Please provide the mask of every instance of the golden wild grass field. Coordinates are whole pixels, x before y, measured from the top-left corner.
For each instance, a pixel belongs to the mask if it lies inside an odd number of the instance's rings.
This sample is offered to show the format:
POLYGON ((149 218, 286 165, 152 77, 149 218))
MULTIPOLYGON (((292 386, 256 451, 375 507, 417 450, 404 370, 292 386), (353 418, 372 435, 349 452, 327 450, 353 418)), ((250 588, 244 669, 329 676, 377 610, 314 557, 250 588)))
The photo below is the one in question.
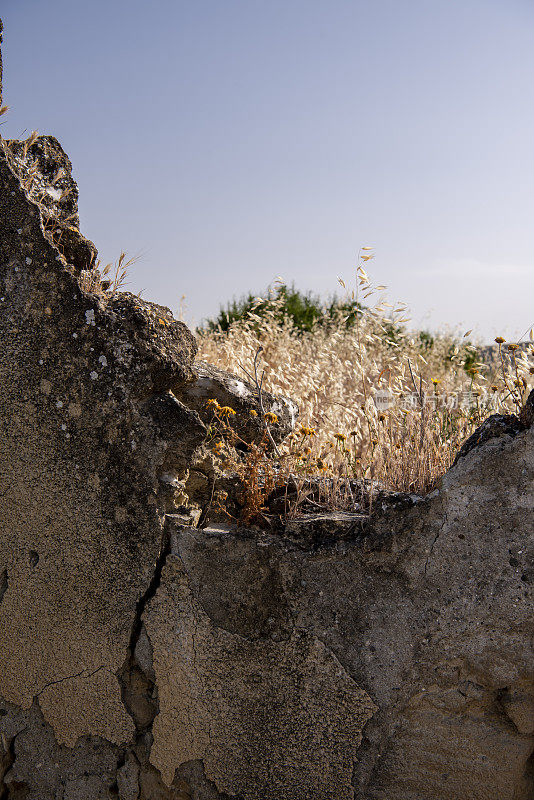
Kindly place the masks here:
MULTIPOLYGON (((351 506, 350 481, 411 493, 426 494, 452 463, 462 443, 491 413, 517 413, 531 390, 534 377, 534 344, 520 347, 499 337, 493 349, 480 347, 470 339, 470 332, 431 334, 411 331, 406 306, 387 302, 383 286, 374 286, 365 270, 373 254, 366 248, 361 251, 351 288, 340 281, 347 294, 345 304, 339 302, 339 311, 305 331, 296 327, 291 317, 281 314, 281 291, 271 293, 271 299, 257 298, 257 309, 230 323, 226 330, 214 326, 198 331, 199 358, 244 377, 243 369, 252 374, 254 359, 261 346, 260 362, 265 372, 264 389, 293 398, 300 407, 299 423, 291 437, 280 446, 275 472, 268 468, 271 485, 280 472, 303 480, 308 476, 324 476, 336 507, 351 506), (361 309, 349 325, 343 311, 349 302, 361 309)), ((235 457, 230 457, 228 436, 231 420, 214 413, 215 431, 213 446, 223 465, 235 467, 235 457)), ((274 459, 257 453, 258 460, 274 459)))

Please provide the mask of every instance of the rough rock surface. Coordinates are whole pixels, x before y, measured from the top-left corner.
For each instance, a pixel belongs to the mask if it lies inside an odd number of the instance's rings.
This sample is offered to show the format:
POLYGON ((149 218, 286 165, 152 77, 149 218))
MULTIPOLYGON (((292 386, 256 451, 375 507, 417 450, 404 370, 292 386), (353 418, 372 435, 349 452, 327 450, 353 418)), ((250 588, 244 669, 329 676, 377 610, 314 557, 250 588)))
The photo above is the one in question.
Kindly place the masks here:
POLYGON ((180 509, 190 470, 207 433, 199 414, 184 403, 188 384, 194 385, 195 339, 167 310, 127 294, 95 296, 81 290, 76 268, 43 231, 46 213, 23 189, 21 175, 2 151, 0 155, 0 703, 0 799, 10 800, 532 800, 534 793, 534 631, 532 596, 534 577, 534 431, 530 406, 518 420, 492 421, 464 450, 432 496, 378 502, 372 520, 359 515, 294 520, 275 534, 221 526, 198 530, 180 509))
POLYGON ((94 244, 83 236, 79 230, 78 201, 78 188, 72 176, 72 163, 54 136, 36 136, 24 141, 11 140, 4 143, 4 148, 12 169, 16 172, 27 194, 39 207, 44 233, 63 256, 68 264, 72 265, 77 271, 88 270, 94 265, 97 255, 97 250, 94 244))
MULTIPOLYGON (((206 405, 207 400, 216 399, 221 406, 230 406, 236 413, 236 417, 232 419, 232 428, 246 443, 255 442, 263 438, 265 429, 261 420, 261 412, 256 390, 248 381, 219 369, 213 365, 198 360, 192 367, 196 376, 194 383, 178 386, 175 391, 176 396, 188 407, 195 409, 205 424, 210 424, 214 413, 206 405), (252 410, 257 416, 251 415, 252 410)), ((265 412, 274 413, 278 419, 277 423, 270 425, 271 434, 276 442, 280 442, 294 429, 298 413, 298 405, 288 398, 273 395, 263 390, 262 395, 265 412)))
POLYGON ((523 427, 521 421, 517 416, 512 414, 508 415, 494 414, 487 418, 462 445, 456 457, 455 462, 467 455, 471 450, 483 443, 488 441, 493 438, 498 438, 504 435, 515 436, 523 427))

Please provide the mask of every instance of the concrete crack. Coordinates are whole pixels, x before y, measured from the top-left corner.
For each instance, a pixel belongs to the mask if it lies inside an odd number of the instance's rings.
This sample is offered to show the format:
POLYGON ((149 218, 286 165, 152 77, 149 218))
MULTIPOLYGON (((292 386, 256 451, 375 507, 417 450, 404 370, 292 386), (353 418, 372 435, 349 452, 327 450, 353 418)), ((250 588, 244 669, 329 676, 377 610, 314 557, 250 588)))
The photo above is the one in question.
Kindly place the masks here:
MULTIPOLYGON (((168 797, 168 789, 162 782, 160 773, 150 762, 150 756, 153 740, 152 731, 154 720, 159 712, 159 697, 154 672, 150 665, 151 653, 147 665, 146 656, 140 659, 138 648, 141 644, 140 637, 144 630, 143 615, 148 604, 155 595, 161 583, 162 572, 171 549, 170 525, 165 520, 159 552, 149 584, 137 602, 125 661, 117 676, 121 690, 121 696, 124 707, 134 722, 136 733, 128 749, 139 769, 139 782, 142 798, 153 797, 155 792, 162 799, 168 797)), ((149 642, 148 636, 145 631, 146 638, 149 642)))
POLYGON ((147 588, 136 603, 135 614, 125 661, 117 677, 121 687, 122 700, 135 725, 138 737, 151 732, 153 721, 159 710, 159 705, 157 687, 154 681, 142 668, 136 656, 136 649, 142 629, 143 623, 142 618, 147 605, 155 595, 160 585, 162 572, 169 554, 171 545, 170 536, 168 525, 164 523, 159 554, 156 560, 153 573, 147 588))
POLYGON ((7 569, 4 569, 0 574, 0 603, 1 603, 6 592, 8 588, 8 576, 7 569))
POLYGON ((141 632, 142 620, 142 616, 148 603, 155 595, 160 585, 162 572, 169 554, 171 545, 170 538, 170 534, 166 524, 164 526, 159 554, 156 560, 153 575, 146 590, 137 601, 134 622, 132 627, 129 648, 133 653, 141 632))
POLYGON ((444 520, 441 525, 440 525, 431 545, 425 562, 424 573, 426 575, 429 562, 433 552, 434 547, 448 522, 447 514, 444 512, 444 520))
POLYGON ((87 670, 82 670, 75 674, 66 676, 57 680, 48 682, 34 695, 34 699, 38 698, 48 688, 66 681, 74 679, 82 676, 85 678, 89 678, 101 671, 104 670, 111 672, 108 668, 102 665, 97 668, 91 672, 86 674, 87 670))

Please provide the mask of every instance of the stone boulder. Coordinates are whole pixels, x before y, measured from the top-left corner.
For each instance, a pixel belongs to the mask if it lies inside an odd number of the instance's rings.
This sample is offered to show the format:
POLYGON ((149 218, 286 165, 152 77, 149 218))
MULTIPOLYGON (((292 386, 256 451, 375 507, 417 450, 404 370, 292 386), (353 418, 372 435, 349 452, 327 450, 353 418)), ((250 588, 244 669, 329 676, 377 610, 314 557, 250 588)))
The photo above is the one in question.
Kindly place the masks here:
MULTIPOLYGON (((264 438, 265 432, 257 390, 250 382, 202 361, 196 361, 193 367, 196 378, 192 383, 177 386, 174 393, 183 403, 197 412, 205 424, 209 425, 213 417, 213 411, 205 405, 207 400, 214 399, 222 406, 229 406, 236 412, 236 416, 231 418, 232 428, 245 443, 259 442, 264 438)), ((274 440, 279 443, 294 429, 299 412, 297 404, 288 398, 274 395, 263 390, 262 394, 265 412, 270 412, 276 415, 278 421, 269 427, 274 440)))

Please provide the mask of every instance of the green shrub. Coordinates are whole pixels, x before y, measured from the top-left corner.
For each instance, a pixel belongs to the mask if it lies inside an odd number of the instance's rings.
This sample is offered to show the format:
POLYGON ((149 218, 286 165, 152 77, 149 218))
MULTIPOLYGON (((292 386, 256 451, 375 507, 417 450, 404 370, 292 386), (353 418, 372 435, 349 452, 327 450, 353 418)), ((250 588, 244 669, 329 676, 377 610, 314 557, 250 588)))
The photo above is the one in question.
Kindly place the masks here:
POLYGON ((202 326, 204 330, 226 332, 233 323, 245 319, 252 313, 261 318, 267 313, 272 314, 281 321, 285 318, 290 319, 297 331, 308 332, 318 325, 324 326, 340 318, 345 318, 345 324, 349 327, 353 325, 361 306, 354 300, 341 300, 335 296, 325 304, 319 296, 309 292, 301 292, 293 286, 280 286, 270 292, 267 298, 260 299, 249 293, 238 300, 234 299, 221 309, 215 319, 208 319, 202 326))

